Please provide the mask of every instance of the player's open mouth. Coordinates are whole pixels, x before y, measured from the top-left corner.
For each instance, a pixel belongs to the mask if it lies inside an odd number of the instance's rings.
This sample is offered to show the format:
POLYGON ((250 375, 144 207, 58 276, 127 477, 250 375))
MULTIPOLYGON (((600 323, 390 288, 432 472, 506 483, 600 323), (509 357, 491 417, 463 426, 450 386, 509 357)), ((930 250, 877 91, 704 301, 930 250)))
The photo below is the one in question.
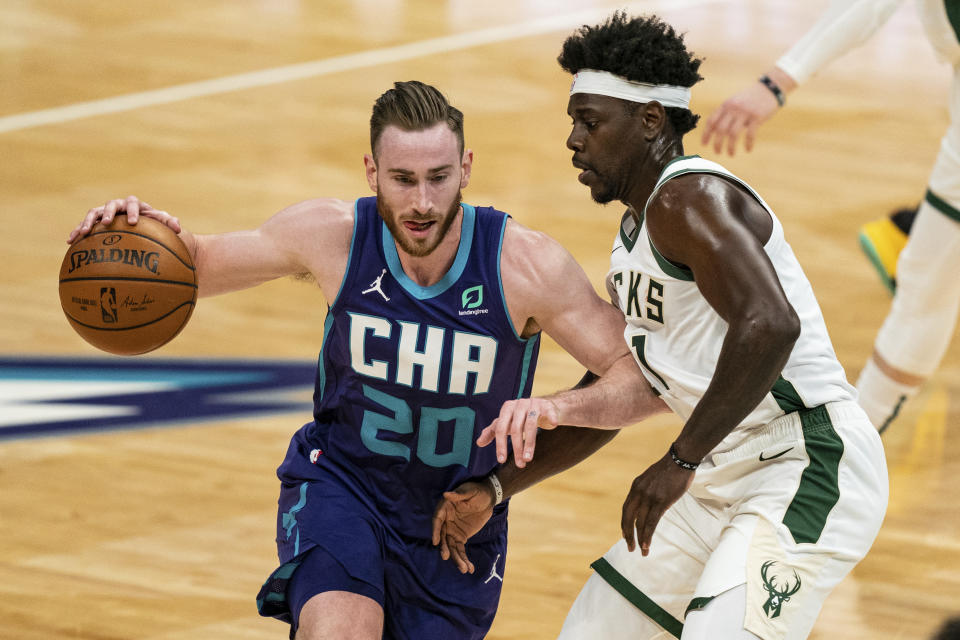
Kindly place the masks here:
POLYGON ((584 184, 586 184, 587 179, 591 176, 596 174, 591 167, 574 158, 572 162, 573 166, 578 169, 581 169, 581 172, 578 176, 578 181, 584 184))
POLYGON ((429 230, 435 223, 435 221, 418 222, 412 221, 404 221, 403 224, 408 230, 417 233, 423 233, 429 230))

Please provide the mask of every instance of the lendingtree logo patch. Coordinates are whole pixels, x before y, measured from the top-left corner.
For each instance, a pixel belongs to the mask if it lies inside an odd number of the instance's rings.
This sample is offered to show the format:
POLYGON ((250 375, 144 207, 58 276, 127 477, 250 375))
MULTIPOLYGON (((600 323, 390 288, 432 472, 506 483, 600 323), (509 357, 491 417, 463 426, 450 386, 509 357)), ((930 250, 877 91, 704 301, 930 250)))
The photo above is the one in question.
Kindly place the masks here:
POLYGON ((487 308, 481 308, 484 302, 483 285, 477 285, 466 289, 462 292, 461 299, 461 311, 459 311, 459 316, 477 315, 489 313, 487 308))
POLYGON ((462 303, 461 305, 463 309, 474 309, 480 306, 483 302, 483 289, 482 285, 478 285, 465 290, 462 295, 462 303))

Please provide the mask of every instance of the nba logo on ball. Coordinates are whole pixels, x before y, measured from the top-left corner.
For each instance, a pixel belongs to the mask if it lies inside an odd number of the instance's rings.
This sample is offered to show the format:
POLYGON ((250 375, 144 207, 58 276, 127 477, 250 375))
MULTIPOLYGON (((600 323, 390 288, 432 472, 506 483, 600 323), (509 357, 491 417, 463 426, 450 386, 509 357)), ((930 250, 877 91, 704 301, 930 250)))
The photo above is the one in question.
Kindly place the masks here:
POLYGON ((118 321, 116 301, 117 300, 116 289, 112 287, 102 287, 100 291, 100 296, 102 316, 103 323, 112 324, 118 321))
POLYGON ((69 247, 61 265, 59 287, 61 305, 68 321, 81 337, 97 348, 120 355, 133 355, 151 351, 167 343, 183 329, 195 306, 197 295, 196 273, 189 250, 173 230, 157 220, 142 216, 135 225, 128 224, 125 215, 119 215, 107 226, 99 224, 69 247))

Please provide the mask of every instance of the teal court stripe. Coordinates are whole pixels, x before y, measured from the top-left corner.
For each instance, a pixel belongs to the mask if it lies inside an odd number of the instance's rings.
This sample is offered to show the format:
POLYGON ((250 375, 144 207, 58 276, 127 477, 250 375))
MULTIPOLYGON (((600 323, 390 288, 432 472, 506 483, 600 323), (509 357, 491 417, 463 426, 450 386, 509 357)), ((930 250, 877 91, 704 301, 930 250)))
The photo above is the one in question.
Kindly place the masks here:
POLYGON ((680 639, 684 625, 669 613, 654 602, 614 568, 605 558, 600 558, 591 564, 591 568, 613 588, 632 604, 676 638, 680 639))

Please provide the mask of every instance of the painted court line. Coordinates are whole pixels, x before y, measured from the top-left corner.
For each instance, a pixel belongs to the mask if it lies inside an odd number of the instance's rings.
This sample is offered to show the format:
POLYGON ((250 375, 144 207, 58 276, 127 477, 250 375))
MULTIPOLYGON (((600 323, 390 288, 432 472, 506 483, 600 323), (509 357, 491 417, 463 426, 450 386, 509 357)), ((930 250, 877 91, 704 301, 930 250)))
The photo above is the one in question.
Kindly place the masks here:
MULTIPOLYGON (((308 62, 239 74, 163 88, 2 117, 0 121, 0 133, 10 132, 158 105, 249 89, 407 60, 574 28, 579 25, 602 20, 612 12, 613 8, 587 10, 532 20, 526 22, 478 30, 308 62)), ((730 0, 650 0, 629 4, 624 7, 628 12, 686 9, 730 0)))

